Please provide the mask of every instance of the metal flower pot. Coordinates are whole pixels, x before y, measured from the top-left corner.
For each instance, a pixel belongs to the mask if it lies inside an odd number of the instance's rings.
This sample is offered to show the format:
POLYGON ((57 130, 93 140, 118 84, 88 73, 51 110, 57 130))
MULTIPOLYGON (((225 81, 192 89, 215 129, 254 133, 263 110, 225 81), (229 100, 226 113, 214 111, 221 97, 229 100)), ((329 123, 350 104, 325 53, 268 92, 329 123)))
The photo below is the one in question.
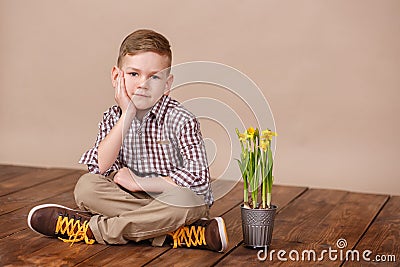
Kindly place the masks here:
POLYGON ((271 208, 265 209, 253 209, 245 208, 242 204, 241 208, 242 224, 242 228, 244 244, 246 247, 255 248, 263 248, 268 247, 271 243, 275 217, 277 206, 273 205, 271 208))

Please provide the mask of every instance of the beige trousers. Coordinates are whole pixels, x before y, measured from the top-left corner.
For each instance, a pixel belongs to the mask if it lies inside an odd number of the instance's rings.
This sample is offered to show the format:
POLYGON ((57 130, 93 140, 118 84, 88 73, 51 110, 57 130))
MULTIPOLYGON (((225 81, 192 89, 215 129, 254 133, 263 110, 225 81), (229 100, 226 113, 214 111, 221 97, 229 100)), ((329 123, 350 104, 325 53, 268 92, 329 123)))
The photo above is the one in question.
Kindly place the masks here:
POLYGON ((203 196, 197 195, 190 189, 177 186, 172 189, 159 194, 155 197, 151 197, 147 194, 143 192, 126 192, 113 182, 113 175, 107 177, 90 173, 87 173, 80 178, 75 187, 74 195, 76 203, 81 210, 85 210, 95 214, 89 221, 89 226, 93 233, 97 242, 104 244, 125 244, 130 240, 138 242, 147 239, 153 239, 152 244, 160 247, 163 243, 167 234, 177 229, 183 225, 188 225, 203 217, 208 217, 209 213, 209 208, 204 202, 203 196), (185 203, 185 205, 176 205, 170 203, 185 203))

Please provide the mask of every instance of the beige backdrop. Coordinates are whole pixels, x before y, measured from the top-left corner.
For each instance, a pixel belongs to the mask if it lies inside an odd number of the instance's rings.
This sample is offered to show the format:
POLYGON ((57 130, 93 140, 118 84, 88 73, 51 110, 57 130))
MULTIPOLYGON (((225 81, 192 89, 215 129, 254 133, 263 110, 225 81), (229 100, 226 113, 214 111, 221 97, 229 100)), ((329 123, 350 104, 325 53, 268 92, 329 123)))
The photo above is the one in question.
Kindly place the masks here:
MULTIPOLYGON (((113 104, 113 92, 110 81, 110 70, 115 61, 120 43, 127 34, 138 28, 151 28, 165 34, 172 43, 175 64, 196 60, 216 61, 229 65, 245 73, 259 86, 271 105, 278 133, 275 169, 276 183, 283 184, 345 189, 357 191, 400 194, 399 168, 397 163, 399 146, 400 78, 400 1, 396 0, 254 1, 210 0, 204 1, 124 1, 74 0, 66 1, 44 0, 0 0, 0 56, 1 60, 0 83, 0 163, 56 167, 82 167, 76 163, 83 152, 93 145, 97 131, 97 124, 103 111, 113 104)), ((210 168, 214 176, 220 176, 230 159, 223 130, 210 121, 202 120, 204 136, 215 140, 216 159, 210 168)), ((244 115, 239 102, 216 87, 195 85, 180 88, 172 94, 181 101, 197 96, 209 96, 227 103, 244 115)))

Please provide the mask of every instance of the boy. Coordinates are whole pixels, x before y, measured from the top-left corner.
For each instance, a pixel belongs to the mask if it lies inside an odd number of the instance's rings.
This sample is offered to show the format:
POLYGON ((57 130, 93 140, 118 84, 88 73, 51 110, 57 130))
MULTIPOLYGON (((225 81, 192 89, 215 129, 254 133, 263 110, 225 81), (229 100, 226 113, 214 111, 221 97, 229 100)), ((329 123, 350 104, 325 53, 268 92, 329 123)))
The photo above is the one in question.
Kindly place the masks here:
POLYGON ((85 241, 88 245, 96 242, 104 244, 124 244, 130 241, 151 240, 154 246, 162 246, 167 236, 174 244, 174 248, 180 246, 204 248, 220 252, 227 248, 227 238, 225 225, 222 218, 205 219, 213 202, 208 166, 205 149, 197 119, 176 101, 168 96, 174 77, 170 72, 172 57, 169 41, 160 34, 151 30, 138 30, 127 36, 121 44, 117 65, 112 68, 111 77, 117 104, 104 113, 103 119, 99 124, 99 133, 94 147, 82 155, 80 163, 87 164, 89 173, 82 176, 77 183, 74 192, 75 199, 80 210, 73 210, 56 204, 44 204, 33 208, 28 215, 28 224, 32 230, 44 235, 58 237, 66 242, 85 241))

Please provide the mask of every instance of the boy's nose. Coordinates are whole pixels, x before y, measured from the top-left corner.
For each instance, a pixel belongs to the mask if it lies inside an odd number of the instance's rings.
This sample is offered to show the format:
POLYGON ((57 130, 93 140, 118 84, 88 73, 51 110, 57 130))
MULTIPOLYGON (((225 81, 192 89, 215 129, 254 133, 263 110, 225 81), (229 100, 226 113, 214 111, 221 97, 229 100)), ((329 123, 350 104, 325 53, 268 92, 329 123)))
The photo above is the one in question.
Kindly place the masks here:
POLYGON ((139 82, 138 87, 141 88, 147 89, 148 85, 148 80, 150 80, 145 77, 142 77, 139 82))

